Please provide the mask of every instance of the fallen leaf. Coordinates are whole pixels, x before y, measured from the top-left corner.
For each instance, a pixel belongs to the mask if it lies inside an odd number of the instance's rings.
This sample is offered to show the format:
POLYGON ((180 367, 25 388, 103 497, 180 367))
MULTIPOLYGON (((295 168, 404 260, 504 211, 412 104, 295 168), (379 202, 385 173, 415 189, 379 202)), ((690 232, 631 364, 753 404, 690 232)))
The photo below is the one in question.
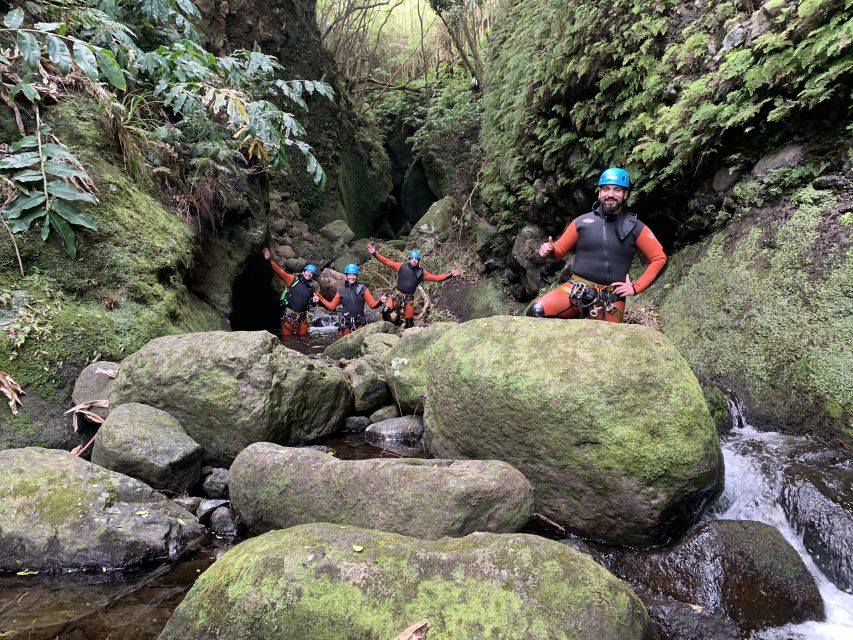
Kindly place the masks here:
POLYGON ((9 406, 13 414, 17 415, 18 411, 17 406, 22 405, 18 395, 27 395, 8 373, 0 370, 0 390, 9 400, 9 406))
POLYGON ((15 575, 24 576, 32 575, 36 575, 39 573, 36 571, 34 571, 27 569, 20 571, 15 575))
POLYGON ((177 519, 178 524, 182 525, 183 527, 186 524, 184 520, 180 518, 177 519))
POLYGON ((115 378, 117 374, 117 370, 109 369, 97 368, 95 373, 107 376, 111 378, 115 378))
POLYGON ((431 626, 427 620, 422 620, 412 625, 399 634, 394 640, 425 640, 427 632, 431 626))
POLYGON ((352 547, 353 551, 354 551, 358 553, 362 552, 364 549, 364 547, 360 545, 353 544, 352 547))
POLYGON ((146 510, 139 510, 141 511, 136 511, 135 514, 141 517, 146 518, 150 516, 150 512, 146 510))

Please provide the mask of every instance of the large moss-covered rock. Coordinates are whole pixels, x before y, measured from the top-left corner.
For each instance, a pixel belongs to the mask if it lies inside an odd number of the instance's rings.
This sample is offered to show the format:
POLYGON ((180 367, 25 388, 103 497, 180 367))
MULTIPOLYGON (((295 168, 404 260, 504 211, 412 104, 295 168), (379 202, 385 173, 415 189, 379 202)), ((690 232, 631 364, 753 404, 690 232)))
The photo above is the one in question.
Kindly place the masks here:
POLYGON ((0 571, 120 568, 172 557, 183 550, 187 544, 204 534, 195 517, 140 481, 105 469, 64 451, 27 448, 0 451, 0 571))
POLYGON ((152 341, 123 362, 116 380, 111 399, 111 405, 137 402, 163 409, 178 419, 190 436, 205 448, 207 458, 230 461, 241 450, 253 442, 265 441, 289 444, 310 441, 332 433, 342 424, 352 405, 350 386, 339 369, 325 365, 284 347, 270 333, 262 332, 212 332, 163 337, 152 341))
POLYGON ((657 304, 665 334, 675 343, 701 380, 718 383, 738 395, 752 424, 778 430, 840 434, 853 439, 853 370, 850 343, 853 325, 853 227, 843 225, 838 213, 851 207, 853 183, 838 191, 807 186, 760 209, 753 209, 756 199, 768 198, 767 186, 747 179, 735 188, 743 207, 728 224, 703 241, 676 252, 659 284, 649 290, 649 299, 657 304))
POLYGON ((437 457, 503 459, 522 471, 535 487, 537 511, 578 533, 623 545, 656 544, 678 534, 696 519, 722 486, 722 459, 719 440, 703 398, 701 388, 683 358, 663 335, 649 327, 589 321, 554 321, 499 316, 460 324, 448 330, 429 352, 425 417, 427 447, 437 457))
POLYGON ((402 335, 399 343, 389 352, 386 367, 386 381, 402 411, 409 413, 423 413, 428 371, 429 371, 428 356, 433 345, 442 335, 452 327, 454 323, 435 323, 423 328, 414 328, 406 330, 402 335))
POLYGON ((776 528, 759 522, 718 520, 702 524, 671 548, 636 552, 627 552, 610 560, 608 566, 638 589, 668 596, 678 601, 699 605, 712 614, 721 614, 733 621, 744 635, 759 629, 812 620, 822 620, 824 616, 823 602, 814 579, 797 553, 776 528))
POLYGON ((359 357, 362 353, 362 346, 365 338, 376 333, 396 333, 397 329, 392 323, 385 321, 378 321, 367 325, 348 335, 338 339, 327 347, 323 352, 326 356, 334 359, 345 358, 347 359, 359 357))
POLYGON ((391 639, 418 620, 429 620, 429 640, 473 640, 484 637, 505 640, 599 640, 604 638, 641 639, 648 620, 641 604, 630 589, 591 560, 561 544, 531 535, 476 533, 461 539, 444 539, 430 543, 393 534, 325 524, 311 524, 268 533, 235 546, 201 576, 178 608, 161 636, 162 640, 206 638, 215 633, 223 640, 243 638, 273 639, 321 638, 331 640, 358 638, 391 639))
POLYGON ((159 490, 166 490, 176 493, 185 492, 199 481, 201 469, 202 447, 188 436, 179 422, 167 412, 142 404, 128 403, 114 408, 99 429, 91 457, 93 463, 114 471, 136 478, 159 490))
POLYGON ((252 531, 261 532, 312 522, 326 522, 372 528, 428 539, 450 536, 463 536, 475 531, 514 532, 524 526, 530 517, 532 505, 532 488, 523 475, 506 463, 495 461, 467 461, 400 459, 378 459, 343 461, 313 449, 281 447, 270 443, 256 443, 239 454, 230 469, 231 505, 252 531))

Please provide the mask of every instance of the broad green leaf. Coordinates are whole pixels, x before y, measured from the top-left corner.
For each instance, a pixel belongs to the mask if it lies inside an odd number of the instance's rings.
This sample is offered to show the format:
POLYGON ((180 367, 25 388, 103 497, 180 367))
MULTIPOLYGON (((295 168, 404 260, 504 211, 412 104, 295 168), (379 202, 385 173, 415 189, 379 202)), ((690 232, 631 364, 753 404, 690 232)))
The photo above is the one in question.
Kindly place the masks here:
POLYGON ((38 90, 30 83, 22 83, 20 86, 21 90, 27 98, 29 100, 32 102, 36 102, 40 97, 38 90))
POLYGON ((92 217, 79 211, 74 205, 68 202, 60 200, 55 200, 52 204, 52 211, 63 218, 69 223, 87 228, 97 232, 97 223, 92 217))
POLYGON ((94 81, 98 81, 98 74, 96 58, 89 46, 79 41, 75 41, 73 47, 73 53, 74 59, 77 64, 85 74, 89 78, 94 81))
POLYGON ((76 201, 97 202, 96 197, 90 193, 79 191, 74 187, 68 183, 58 180, 48 182, 47 189, 48 193, 62 199, 76 201))
POLYGON ((44 32, 52 32, 58 30, 65 22, 48 22, 50 23, 42 22, 38 22, 33 25, 38 30, 44 32))
POLYGON ((49 214, 51 224, 57 231, 62 239, 66 251, 70 257, 75 258, 76 256, 76 244, 75 235, 69 224, 60 216, 53 214, 49 214))
POLYGON ((10 63, 9 59, 5 56, 1 54, 0 55, 0 63, 9 65, 10 63))
POLYGON ((47 210, 43 207, 38 207, 40 208, 25 213, 16 219, 9 221, 8 225, 10 230, 13 233, 20 233, 29 229, 33 221, 38 219, 47 215, 47 210))
MULTIPOLYGON (((63 160, 68 160, 76 162, 76 158, 61 145, 52 143, 42 145, 42 153, 45 157, 63 160)), ((20 165, 24 167, 28 165, 20 165)))
POLYGON ((28 135, 15 142, 10 145, 10 150, 13 152, 17 152, 22 149, 27 148, 33 148, 38 146, 38 141, 35 135, 28 135))
POLYGON ((66 44, 62 39, 55 35, 47 33, 46 38, 48 54, 50 59, 64 76, 69 73, 71 69, 71 56, 66 44))
POLYGON ((10 29, 18 29, 23 24, 24 18, 24 11, 20 8, 16 8, 6 14, 3 21, 6 27, 10 29))
POLYGON ((7 169, 29 167, 39 162, 40 158, 38 152, 24 152, 0 159, 0 169, 7 169))
POLYGON ((48 160, 43 164, 44 172, 51 175, 64 178, 73 177, 88 179, 89 175, 85 171, 81 170, 70 164, 53 160, 48 160))
POLYGON ((42 224, 41 232, 41 236, 43 241, 47 241, 49 236, 51 215, 48 213, 44 220, 42 224))
POLYGON ((17 43, 25 63, 31 70, 37 70, 41 57, 40 46, 38 41, 33 34, 25 31, 18 31, 17 36, 17 43))
POLYGON ((116 61, 112 52, 107 49, 97 48, 96 55, 101 70, 113 86, 122 91, 126 91, 126 83, 124 75, 121 68, 116 61))
POLYGON ((8 220, 16 219, 26 210, 42 204, 45 200, 45 194, 40 192, 29 196, 19 196, 10 204, 8 204, 2 209, 4 217, 8 220))
POLYGON ((200 14, 197 8, 191 0, 177 0, 178 6, 188 15, 196 17, 200 17, 200 14))
POLYGON ((31 182, 38 181, 42 180, 43 176, 42 172, 38 170, 29 169, 25 169, 12 176, 12 180, 15 182, 31 182))

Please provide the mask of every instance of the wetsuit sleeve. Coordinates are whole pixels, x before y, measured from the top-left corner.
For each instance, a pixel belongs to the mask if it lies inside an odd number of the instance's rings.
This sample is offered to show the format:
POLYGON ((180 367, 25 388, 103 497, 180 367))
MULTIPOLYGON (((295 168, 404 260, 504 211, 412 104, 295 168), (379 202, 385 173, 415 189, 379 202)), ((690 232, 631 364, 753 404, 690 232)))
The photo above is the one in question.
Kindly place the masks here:
POLYGON ((364 295, 366 303, 368 304, 369 308, 374 309, 378 307, 381 303, 381 300, 377 300, 373 298, 372 294, 370 293, 369 289, 365 289, 364 295))
POLYGON ((578 234, 576 226, 576 220, 573 220, 567 227, 563 234, 560 237, 554 244, 553 257, 558 260, 563 259, 566 255, 574 249, 578 238, 578 234))
POLYGON ((424 281, 437 282, 441 282, 453 277, 451 273, 439 274, 433 274, 424 270, 424 281))
POLYGON ((289 273, 276 263, 274 260, 270 259, 269 262, 271 266, 277 275, 284 280, 287 285, 289 286, 293 283, 294 275, 289 273))
POLYGON ((398 262, 393 261, 386 257, 381 255, 378 251, 373 255, 383 264, 391 268, 398 272, 402 264, 398 262))
POLYGON ((645 225, 636 238, 636 242, 637 246, 649 262, 648 266, 642 275, 633 284, 635 293, 638 294, 645 290, 654 280, 663 268, 667 260, 667 258, 663 250, 662 246, 648 227, 645 225))
POLYGON ((339 292, 336 292, 335 296, 331 301, 327 301, 320 293, 317 294, 322 304, 326 309, 330 311, 334 311, 341 302, 341 298, 339 292))

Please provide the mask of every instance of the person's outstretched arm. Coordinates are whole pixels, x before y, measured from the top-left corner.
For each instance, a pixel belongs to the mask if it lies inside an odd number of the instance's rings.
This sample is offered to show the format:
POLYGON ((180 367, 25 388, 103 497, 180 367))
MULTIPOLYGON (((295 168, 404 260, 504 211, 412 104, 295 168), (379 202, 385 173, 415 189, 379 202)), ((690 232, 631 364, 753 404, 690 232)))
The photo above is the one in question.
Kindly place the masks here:
POLYGON ((374 299, 372 295, 369 290, 370 289, 365 288, 365 292, 364 293, 366 302, 370 309, 374 309, 384 302, 381 298, 378 300, 374 299))
POLYGON ((320 293, 317 293, 320 303, 329 311, 334 311, 341 302, 341 298, 339 292, 336 292, 335 295, 331 301, 327 301, 320 293))
POLYGON ((376 246, 372 243, 368 243, 367 248, 370 253, 383 264, 391 268, 398 272, 402 264, 402 263, 393 261, 386 257, 378 253, 376 246))
POLYGON ((452 277, 455 277, 461 274, 461 269, 457 268, 453 268, 452 271, 444 274, 433 274, 427 271, 424 271, 424 280, 426 281, 437 282, 444 281, 452 277))
POLYGON ((284 280, 289 287, 293 282, 295 276, 289 273, 285 270, 272 259, 269 249, 265 247, 263 251, 264 258, 269 261, 272 268, 277 275, 284 280))

